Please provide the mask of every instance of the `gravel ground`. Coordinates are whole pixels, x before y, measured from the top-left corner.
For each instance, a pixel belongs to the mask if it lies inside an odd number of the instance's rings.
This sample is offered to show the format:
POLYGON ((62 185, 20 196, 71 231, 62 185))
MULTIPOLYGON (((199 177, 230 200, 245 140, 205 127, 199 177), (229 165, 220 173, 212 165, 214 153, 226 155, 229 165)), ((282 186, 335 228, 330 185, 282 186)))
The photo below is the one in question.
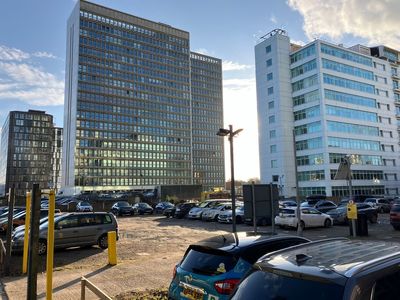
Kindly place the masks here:
MULTIPOLYGON (((53 299, 80 299, 80 279, 83 275, 100 288, 107 294, 118 299, 162 299, 170 282, 174 266, 181 258, 189 244, 214 235, 226 233, 232 229, 230 225, 206 222, 187 220, 168 219, 160 216, 137 216, 119 218, 120 239, 117 243, 118 265, 111 267, 107 265, 107 251, 103 251, 96 246, 89 249, 78 248, 56 251, 55 256, 53 282, 53 299)), ((388 221, 388 213, 379 216, 379 224, 373 224, 369 226, 370 236, 363 239, 372 239, 391 240, 400 242, 400 232, 392 229, 388 221)), ((26 299, 26 277, 20 276, 1 278, 9 299, 26 299)), ((305 230, 304 235, 311 239, 319 239, 329 237, 348 236, 348 228, 344 226, 336 226, 327 229, 321 228, 305 230)), ((45 257, 43 257, 40 266, 40 271, 38 275, 38 299, 45 299, 45 257)), ((15 275, 20 273, 21 257, 16 255, 13 259, 13 270, 15 275)), ((244 225, 238 225, 238 231, 251 231, 252 227, 244 225)), ((276 231, 292 234, 297 234, 294 230, 278 230, 276 231)), ((92 293, 87 290, 87 299, 96 299, 92 293)), ((270 230, 270 227, 264 227, 263 230, 270 230)))

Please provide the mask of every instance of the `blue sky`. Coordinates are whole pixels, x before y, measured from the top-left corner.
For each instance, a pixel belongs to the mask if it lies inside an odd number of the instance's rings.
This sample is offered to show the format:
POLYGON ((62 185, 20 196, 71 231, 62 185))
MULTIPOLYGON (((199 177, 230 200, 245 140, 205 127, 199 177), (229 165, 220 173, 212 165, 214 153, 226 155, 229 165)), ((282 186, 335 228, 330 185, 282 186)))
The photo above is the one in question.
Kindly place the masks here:
MULTIPOLYGON (((349 46, 359 43, 368 45, 385 44, 400 49, 399 21, 400 1, 396 0, 377 1, 363 0, 251 0, 247 1, 237 0, 93 0, 92 2, 144 18, 165 23, 190 32, 191 50, 200 52, 223 59, 224 65, 224 125, 233 124, 234 128, 245 129, 235 140, 235 179, 246 179, 259 176, 257 132, 256 101, 254 70, 254 46, 260 37, 275 28, 285 28, 293 42, 306 43, 315 38, 320 38, 349 46)), ((3 123, 9 111, 14 110, 40 109, 54 115, 56 124, 62 127, 65 59, 66 21, 76 2, 72 0, 43 0, 39 1, 19 0, 1 2, 0 17, 0 127, 3 123)), ((229 161, 226 162, 227 178, 229 178, 229 161)), ((229 157, 228 147, 226 148, 227 160, 229 157)))

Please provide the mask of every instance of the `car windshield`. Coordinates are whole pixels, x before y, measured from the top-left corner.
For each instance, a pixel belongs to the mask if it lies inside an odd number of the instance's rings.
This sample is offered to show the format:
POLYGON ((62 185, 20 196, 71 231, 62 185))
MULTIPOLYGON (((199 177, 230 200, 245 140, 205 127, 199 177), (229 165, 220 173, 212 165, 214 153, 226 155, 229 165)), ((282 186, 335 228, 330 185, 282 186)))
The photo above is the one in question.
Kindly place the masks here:
POLYGON ((87 202, 82 202, 81 201, 80 206, 89 206, 91 205, 87 202))
POLYGON ((130 206, 128 202, 119 202, 118 205, 120 207, 129 207, 130 206))
POLYGON ((145 203, 139 203, 139 206, 143 208, 150 208, 148 207, 152 208, 151 207, 149 204, 145 203))
POLYGON ((203 251, 191 249, 188 253, 184 258, 180 266, 183 270, 194 273, 212 276, 221 274, 229 271, 233 269, 236 264, 236 260, 233 256, 229 255, 220 255, 216 253, 211 253, 207 251, 203 252, 203 251))
POLYGON ((327 300, 342 299, 344 290, 343 286, 337 285, 332 283, 328 283, 284 276, 262 271, 255 271, 242 281, 235 293, 231 299, 260 299, 259 295, 263 295, 262 300, 275 300, 282 299, 286 300, 309 299, 322 299, 327 300))
POLYGON ((207 207, 205 206, 209 205, 210 202, 204 202, 200 203, 199 207, 202 208, 207 207))

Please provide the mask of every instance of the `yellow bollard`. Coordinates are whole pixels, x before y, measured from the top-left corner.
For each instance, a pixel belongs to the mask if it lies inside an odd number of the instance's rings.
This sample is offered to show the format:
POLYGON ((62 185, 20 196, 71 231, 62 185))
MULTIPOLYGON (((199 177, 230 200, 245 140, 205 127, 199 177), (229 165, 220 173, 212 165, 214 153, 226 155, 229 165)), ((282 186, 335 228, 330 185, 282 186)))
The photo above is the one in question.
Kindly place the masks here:
POLYGON ((23 254, 22 269, 22 273, 25 274, 27 273, 28 251, 29 241, 29 231, 30 221, 31 201, 31 192, 27 192, 26 197, 26 206, 25 225, 24 237, 23 254))
POLYGON ((48 223, 48 229, 47 246, 47 250, 46 273, 46 300, 52 300, 52 294, 53 280, 52 282, 53 274, 54 251, 54 225, 55 203, 55 194, 54 190, 51 190, 49 196, 49 200, 48 223))
POLYGON ((116 233, 115 231, 112 231, 108 232, 108 254, 109 264, 112 265, 117 265, 117 260, 116 241, 116 233))

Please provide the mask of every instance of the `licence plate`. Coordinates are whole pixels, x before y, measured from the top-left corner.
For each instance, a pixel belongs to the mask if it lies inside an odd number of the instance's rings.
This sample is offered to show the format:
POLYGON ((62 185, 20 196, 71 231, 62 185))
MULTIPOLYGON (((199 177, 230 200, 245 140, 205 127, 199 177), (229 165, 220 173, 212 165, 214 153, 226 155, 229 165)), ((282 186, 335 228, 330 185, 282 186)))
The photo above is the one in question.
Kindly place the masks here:
POLYGON ((202 300, 204 295, 204 291, 201 289, 196 287, 192 287, 192 286, 181 282, 181 284, 180 284, 182 288, 181 296, 191 300, 202 300))
POLYGON ((182 293, 184 297, 185 297, 192 300, 199 300, 203 299, 203 293, 199 292, 200 291, 193 290, 189 288, 184 288, 182 293))

